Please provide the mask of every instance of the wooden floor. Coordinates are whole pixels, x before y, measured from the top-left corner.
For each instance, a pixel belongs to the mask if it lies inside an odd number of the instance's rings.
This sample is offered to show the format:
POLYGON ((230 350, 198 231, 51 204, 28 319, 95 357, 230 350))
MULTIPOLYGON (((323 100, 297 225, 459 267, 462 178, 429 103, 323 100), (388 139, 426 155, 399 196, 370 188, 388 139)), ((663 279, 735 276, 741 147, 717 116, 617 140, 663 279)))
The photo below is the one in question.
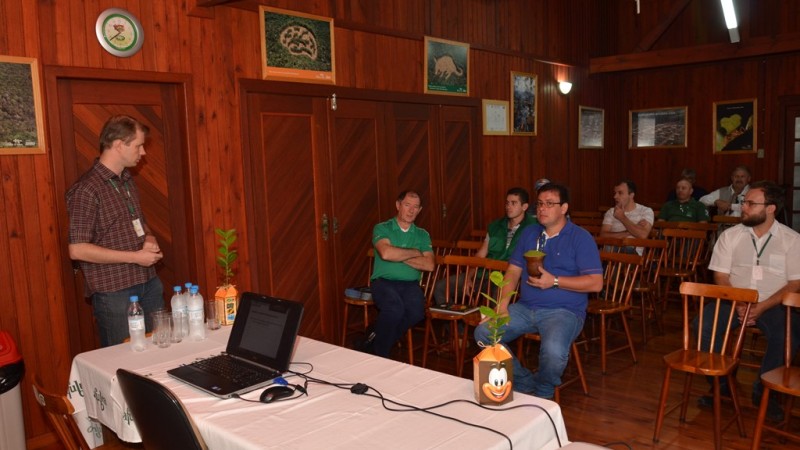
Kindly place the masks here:
MULTIPOLYGON (((690 449, 713 448, 713 412, 709 409, 697 408, 695 394, 691 398, 686 423, 680 423, 677 409, 665 417, 659 444, 655 444, 652 439, 659 396, 664 374, 662 355, 681 347, 681 322, 678 304, 671 304, 665 319, 665 332, 661 335, 651 335, 646 346, 642 345, 639 319, 631 321, 633 335, 636 345, 638 363, 634 364, 628 350, 609 356, 608 372, 605 376, 601 374, 598 349, 595 345, 582 355, 590 391, 590 396, 584 396, 578 383, 568 386, 561 394, 561 405, 570 440, 588 442, 613 448, 654 449, 690 449)), ((751 401, 752 384, 757 375, 756 370, 742 367, 738 374, 740 398, 744 416, 746 438, 740 437, 735 424, 723 432, 723 447, 727 449, 749 449, 757 412, 751 401)), ((428 368, 455 374, 454 361, 450 355, 431 353, 428 359, 428 368)), ((800 444, 780 443, 777 438, 766 433, 762 443, 762 449, 800 449, 800 444)), ((668 407, 677 403, 683 383, 683 374, 673 374, 668 407)), ((394 360, 407 361, 407 350, 399 346, 393 353, 394 360)), ((791 429, 800 433, 800 412, 796 408, 791 429)), ((704 379, 696 377, 693 387, 706 390, 708 385, 704 379)), ((472 379, 471 360, 465 367, 463 377, 472 379)), ((723 403, 723 412, 733 413, 732 403, 723 403)), ((415 334, 415 345, 422 343, 422 333, 418 330, 415 334)), ((421 348, 415 351, 415 361, 418 366, 421 361, 421 348)), ((530 350, 530 358, 534 359, 538 348, 533 344, 530 350)), ((478 351, 472 346, 467 356, 472 356, 478 351)), ((762 337, 755 347, 764 346, 762 337)))

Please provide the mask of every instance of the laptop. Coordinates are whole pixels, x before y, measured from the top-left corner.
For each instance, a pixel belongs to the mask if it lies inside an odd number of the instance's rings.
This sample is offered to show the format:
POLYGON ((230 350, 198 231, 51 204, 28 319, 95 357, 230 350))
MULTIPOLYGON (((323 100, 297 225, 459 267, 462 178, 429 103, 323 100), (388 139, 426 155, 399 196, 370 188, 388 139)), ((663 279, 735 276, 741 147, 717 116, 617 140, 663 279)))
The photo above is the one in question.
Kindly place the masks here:
POLYGON ((238 312, 232 328, 225 352, 220 355, 200 360, 168 370, 169 375, 208 393, 221 398, 228 398, 236 394, 243 394, 267 385, 288 370, 303 311, 303 303, 262 295, 246 291, 241 297, 238 312))

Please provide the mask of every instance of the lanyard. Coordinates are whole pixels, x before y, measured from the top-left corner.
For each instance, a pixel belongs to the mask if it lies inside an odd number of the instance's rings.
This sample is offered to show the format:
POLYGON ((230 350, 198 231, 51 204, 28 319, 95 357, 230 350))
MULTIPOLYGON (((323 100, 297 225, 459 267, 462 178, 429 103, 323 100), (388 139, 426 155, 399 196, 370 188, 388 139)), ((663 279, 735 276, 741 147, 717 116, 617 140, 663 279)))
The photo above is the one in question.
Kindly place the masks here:
POLYGON ((135 218, 136 216, 135 210, 131 200, 131 196, 127 181, 122 185, 125 189, 127 196, 123 195, 116 184, 113 179, 109 178, 109 182, 114 188, 118 194, 122 195, 125 200, 127 207, 131 216, 135 218))
POLYGON ((751 241, 757 253, 756 255, 757 259, 756 266, 760 265, 760 258, 769 242, 770 242, 772 236, 771 232, 766 241, 762 247, 759 251, 756 245, 755 239, 751 236, 751 241))

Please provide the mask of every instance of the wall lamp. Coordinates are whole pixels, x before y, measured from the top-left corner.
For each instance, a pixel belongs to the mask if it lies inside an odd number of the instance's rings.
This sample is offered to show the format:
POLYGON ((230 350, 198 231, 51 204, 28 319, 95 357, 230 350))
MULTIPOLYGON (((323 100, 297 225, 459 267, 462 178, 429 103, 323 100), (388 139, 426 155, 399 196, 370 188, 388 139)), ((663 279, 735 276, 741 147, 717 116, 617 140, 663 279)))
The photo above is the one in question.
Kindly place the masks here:
POLYGON ((565 95, 569 93, 571 91, 572 87, 572 83, 567 81, 560 81, 558 84, 558 88, 561 93, 565 95))
POLYGON ((738 31, 738 24, 735 9, 733 4, 733 0, 721 0, 721 3, 727 28, 728 28, 731 43, 737 43, 740 39, 738 31))

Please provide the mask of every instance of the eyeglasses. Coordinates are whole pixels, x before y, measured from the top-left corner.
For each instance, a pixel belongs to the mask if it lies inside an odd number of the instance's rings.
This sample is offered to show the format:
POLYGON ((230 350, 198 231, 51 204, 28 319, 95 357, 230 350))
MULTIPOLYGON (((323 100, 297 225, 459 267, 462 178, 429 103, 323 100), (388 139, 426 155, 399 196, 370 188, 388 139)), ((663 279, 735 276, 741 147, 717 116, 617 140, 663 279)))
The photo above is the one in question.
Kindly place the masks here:
POLYGON ((557 205, 561 205, 564 203, 562 202, 555 202, 547 201, 545 202, 537 201, 535 205, 536 205, 537 210, 538 208, 542 208, 544 207, 548 209, 552 208, 557 205))
POLYGON ((744 201, 742 201, 742 205, 747 206, 748 208, 759 205, 769 205, 772 203, 764 202, 757 202, 746 200, 744 201))

